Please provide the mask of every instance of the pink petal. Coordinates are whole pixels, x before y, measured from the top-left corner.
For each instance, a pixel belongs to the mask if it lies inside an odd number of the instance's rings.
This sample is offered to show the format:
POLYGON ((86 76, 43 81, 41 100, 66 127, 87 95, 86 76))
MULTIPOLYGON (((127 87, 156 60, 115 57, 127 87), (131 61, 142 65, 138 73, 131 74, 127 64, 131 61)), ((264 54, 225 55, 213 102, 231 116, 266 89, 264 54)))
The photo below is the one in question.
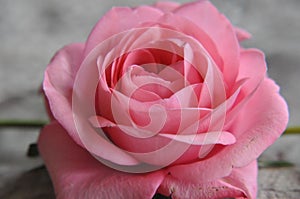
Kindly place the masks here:
POLYGON ((72 44, 65 47, 58 52, 52 59, 45 72, 44 80, 43 85, 44 92, 49 104, 50 109, 54 117, 68 132, 71 136, 78 144, 82 144, 80 140, 77 135, 72 113, 72 93, 74 81, 77 72, 79 68, 82 61, 82 55, 84 47, 84 44, 72 44))
POLYGON ((265 58, 264 54, 260 51, 256 49, 248 49, 246 50, 242 50, 240 58, 240 67, 237 84, 234 86, 241 89, 242 99, 236 101, 238 101, 231 111, 227 113, 225 129, 226 128, 231 125, 234 119, 243 108, 243 107, 254 94, 259 87, 261 83, 264 79, 266 75, 267 66, 266 65, 265 58))
POLYGON ((237 27, 235 27, 235 31, 238 39, 239 41, 243 41, 248 39, 251 38, 251 34, 245 30, 237 27))
POLYGON ((91 116, 89 119, 90 123, 95 127, 98 128, 108 127, 112 127, 116 126, 116 124, 103 117, 99 116, 91 116))
POLYGON ((184 87, 180 90, 172 95, 170 98, 165 100, 169 105, 170 103, 169 107, 172 107, 171 103, 172 104, 177 106, 174 107, 181 108, 185 108, 198 107, 198 99, 200 91, 202 87, 202 84, 198 83, 200 84, 187 85, 189 86, 184 87))
POLYGON ((136 76, 134 77, 133 78, 133 82, 135 83, 137 87, 147 91, 155 93, 155 94, 160 96, 163 100, 163 98, 167 98, 173 94, 177 90, 170 90, 172 89, 171 84, 171 82, 169 82, 160 78, 148 76, 136 76))
MULTIPOLYGON (((213 41, 209 34, 207 34, 203 28, 198 26, 192 21, 183 16, 172 13, 168 13, 164 15, 159 19, 159 23, 168 25, 167 26, 167 27, 171 26, 173 28, 177 31, 187 36, 191 36, 191 38, 192 38, 201 43, 201 44, 208 53, 213 59, 215 63, 219 66, 223 66, 223 62, 220 56, 216 45, 213 41)), ((186 38, 180 38, 182 43, 186 41, 183 41, 188 39, 186 38)), ((181 7, 180 7, 173 12, 176 12, 179 8, 179 11, 181 7)), ((195 11, 190 11, 193 12, 195 11)))
MULTIPOLYGON (((234 168, 229 176, 219 179, 207 182, 204 182, 199 179, 198 181, 194 183, 173 177, 171 173, 167 176, 160 186, 158 192, 162 194, 167 196, 171 195, 173 199, 179 199, 183 198, 198 199, 198 198, 205 199, 231 198, 243 198, 254 199, 256 198, 257 184, 257 165, 256 161, 254 161, 247 166, 240 168, 234 168)), ((208 167, 201 172, 207 172, 207 170, 211 170, 210 173, 213 172, 215 164, 210 167, 208 167)))
POLYGON ((238 168, 234 168, 229 176, 225 177, 224 176, 224 181, 230 184, 238 189, 241 189, 246 197, 247 198, 251 199, 255 199, 256 198, 257 190, 257 179, 258 169, 257 162, 255 159, 254 161, 247 165, 243 167, 238 168))
POLYGON ((279 87, 275 84, 273 80, 269 79, 265 79, 261 86, 258 89, 253 96, 241 111, 235 122, 231 128, 241 140, 236 147, 232 152, 236 154, 233 157, 234 165, 239 166, 243 166, 249 162, 249 158, 255 159, 269 146, 280 136, 286 127, 288 120, 288 110, 287 105, 284 99, 280 96, 279 91, 279 87), (247 115, 247 120, 241 119, 247 115))
POLYGON ((234 136, 229 132, 206 132, 208 133, 195 134, 191 134, 185 135, 179 134, 173 135, 175 134, 159 134, 159 136, 165 137, 170 139, 189 144, 194 145, 203 145, 216 144, 229 145, 235 143, 236 140, 234 136))
POLYGON ((181 73, 176 69, 182 68, 183 70, 183 61, 179 61, 169 66, 164 68, 164 69, 160 71, 158 75, 165 80, 173 82, 174 81, 179 80, 183 80, 183 73, 181 73))
POLYGON ((136 27, 145 22, 152 22, 157 20, 161 15, 162 17, 163 12, 156 8, 148 6, 142 6, 134 9, 122 7, 116 7, 112 9, 107 13, 103 16, 93 29, 86 43, 86 47, 84 53, 86 55, 96 46, 100 43, 112 36, 119 33, 130 29, 136 27))
POLYGON ((154 4, 155 7, 161 10, 166 13, 166 12, 170 12, 174 10, 175 9, 181 5, 175 2, 167 1, 160 1, 162 2, 158 2, 154 4))
POLYGON ((232 132, 236 137, 237 140, 235 144, 227 146, 220 152, 211 157, 189 165, 178 165, 170 168, 170 171, 174 177, 194 181, 200 180, 207 181, 214 180, 229 175, 233 167, 242 167, 257 159, 259 155, 279 137, 286 127, 288 119, 288 112, 286 103, 282 97, 278 94, 278 87, 274 82, 269 79, 266 79, 244 107, 240 111, 236 117, 237 118, 228 131, 232 132), (210 172, 202 172, 212 165, 214 165, 214 170, 210 172))
POLYGON ((156 63, 155 59, 156 59, 152 52, 150 50, 146 49, 139 49, 132 52, 129 52, 123 64, 118 66, 123 68, 123 71, 127 71, 129 67, 134 66, 140 66, 141 68, 145 66, 146 64, 150 66, 151 63, 153 67, 147 67, 146 69, 155 71, 155 67, 154 63, 156 63))
POLYGON ((66 132, 58 123, 54 122, 44 128, 41 132, 39 139, 39 150, 44 160, 53 183, 57 199, 58 198, 64 199, 69 198, 122 198, 146 198, 151 199, 164 178, 165 174, 162 170, 146 174, 131 174, 118 171, 105 166, 95 159, 87 152, 73 142, 66 132))
POLYGON ((203 126, 207 124, 208 125, 210 125, 206 127, 202 127, 202 129, 210 129, 216 131, 217 131, 221 130, 224 126, 225 120, 227 120, 229 110, 234 106, 239 94, 241 89, 239 87, 232 95, 221 104, 211 111, 210 114, 207 115, 199 121, 202 125, 203 126))
POLYGON ((212 110, 203 108, 198 108, 197 105, 198 100, 197 98, 201 85, 191 85, 181 90, 174 94, 171 98, 167 99, 150 102, 144 102, 142 103, 123 94, 115 90, 113 92, 113 96, 111 99, 111 106, 113 113, 113 121, 117 124, 122 124, 128 126, 134 126, 134 123, 138 125, 143 126, 148 125, 152 121, 156 121, 155 119, 151 119, 149 113, 152 106, 157 106, 162 107, 154 110, 153 114, 157 114, 157 118, 162 118, 163 115, 166 115, 166 120, 163 127, 162 132, 177 132, 178 128, 178 124, 185 128, 186 127, 193 122, 198 121, 200 116, 203 116, 212 110), (180 125, 178 121, 181 121, 180 125))
MULTIPOLYGON (((153 87, 151 90, 151 87, 147 89, 145 86, 149 86, 155 84, 162 85, 166 88, 168 88, 170 83, 160 78, 156 75, 152 73, 146 71, 141 67, 136 65, 128 68, 128 70, 118 81, 114 89, 130 98, 134 99, 141 102, 146 102, 155 101, 161 99, 161 97, 158 93, 154 92, 155 90, 153 87)), ((162 92, 166 89, 161 88, 162 92)))
MULTIPOLYGON (((80 89, 84 90, 84 84, 81 83, 85 81, 79 81, 83 87, 78 86, 75 82, 75 78, 78 78, 78 74, 82 75, 82 68, 78 69, 81 62, 82 51, 84 46, 81 44, 72 44, 59 51, 48 66, 45 73, 45 77, 43 85, 45 94, 49 102, 50 107, 54 117, 66 130, 70 136, 74 139, 76 143, 86 148, 91 152, 105 159, 110 160, 116 163, 127 165, 132 165, 137 164, 137 161, 132 157, 124 152, 104 138, 97 134, 85 120, 88 120, 82 115, 75 111, 81 110, 82 106, 76 106, 76 99, 82 95, 84 99, 88 99, 90 96, 94 100, 93 96, 85 95, 85 91, 80 93, 80 89), (111 152, 117 154, 114 156, 109 156, 111 152), (100 143, 103 148, 98 147, 100 143)), ((86 110, 91 106, 84 106, 86 110)), ((89 101, 84 100, 84 103, 89 103, 89 101)))
MULTIPOLYGON (((204 0, 205 1, 198 1, 191 3, 185 4, 175 10, 174 13, 188 19, 198 26, 201 29, 205 31, 208 36, 212 39, 217 48, 217 50, 222 58, 224 63, 222 67, 217 61, 217 63, 224 75, 225 80, 231 87, 234 83, 238 73, 239 61, 239 46, 234 29, 230 22, 208 1, 204 0)), ((210 48, 206 49, 210 52, 210 48)))
POLYGON ((248 50, 243 50, 241 51, 240 60, 240 68, 238 76, 238 80, 245 79, 247 79, 244 86, 243 85, 243 90, 245 93, 247 95, 257 88, 264 78, 266 74, 267 68, 264 53, 256 49, 246 49, 248 50))

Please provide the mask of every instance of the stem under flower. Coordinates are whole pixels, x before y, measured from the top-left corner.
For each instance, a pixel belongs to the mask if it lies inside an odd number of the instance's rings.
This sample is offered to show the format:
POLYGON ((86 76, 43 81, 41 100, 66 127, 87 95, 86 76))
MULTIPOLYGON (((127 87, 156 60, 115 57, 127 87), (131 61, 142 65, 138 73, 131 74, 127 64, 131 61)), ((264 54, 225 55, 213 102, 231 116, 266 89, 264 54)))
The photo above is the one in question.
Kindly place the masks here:
MULTIPOLYGON (((40 128, 44 126, 48 123, 50 123, 46 120, 31 120, 13 119, 6 119, 4 120, 0 120, 0 128, 7 127, 29 127, 40 128)), ((300 126, 295 126, 293 127, 289 127, 284 131, 284 135, 295 134, 300 134, 300 126)))
POLYGON ((300 126, 295 126, 293 127, 288 127, 284 132, 285 135, 290 134, 300 134, 300 126))
POLYGON ((0 120, 0 128, 3 127, 29 127, 40 128, 47 124, 49 122, 45 120, 28 120, 12 119, 7 119, 5 120, 0 120))

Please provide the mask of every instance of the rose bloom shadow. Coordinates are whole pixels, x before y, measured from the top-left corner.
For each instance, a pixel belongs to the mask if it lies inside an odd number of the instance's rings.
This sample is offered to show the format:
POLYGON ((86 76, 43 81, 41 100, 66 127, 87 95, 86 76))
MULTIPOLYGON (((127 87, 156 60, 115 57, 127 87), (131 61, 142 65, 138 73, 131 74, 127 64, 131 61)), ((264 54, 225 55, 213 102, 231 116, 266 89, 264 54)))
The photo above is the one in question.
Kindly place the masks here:
POLYGON ((267 69, 264 54, 256 49, 246 49, 240 46, 240 42, 250 38, 250 33, 235 27, 208 0, 202 0, 180 5, 173 2, 162 2, 147 6, 140 6, 135 8, 121 7, 113 8, 104 15, 94 27, 86 42, 67 45, 57 52, 46 69, 43 83, 46 105, 52 123, 42 129, 38 142, 40 151, 52 180, 57 198, 152 198, 156 194, 179 198, 256 198, 257 186, 257 157, 279 137, 286 127, 288 120, 287 102, 279 95, 279 87, 266 74, 267 69))

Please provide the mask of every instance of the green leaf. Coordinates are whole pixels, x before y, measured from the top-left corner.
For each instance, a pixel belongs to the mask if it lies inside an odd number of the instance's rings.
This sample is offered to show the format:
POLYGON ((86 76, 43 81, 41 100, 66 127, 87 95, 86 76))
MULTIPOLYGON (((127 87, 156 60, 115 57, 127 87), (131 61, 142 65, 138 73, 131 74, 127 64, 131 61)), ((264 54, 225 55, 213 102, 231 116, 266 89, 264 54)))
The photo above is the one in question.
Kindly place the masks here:
POLYGON ((295 126, 293 127, 289 127, 284 131, 284 135, 293 134, 300 134, 300 126, 295 126))
POLYGON ((47 124, 48 122, 49 121, 41 120, 28 120, 12 119, 7 119, 5 120, 0 120, 0 127, 27 127, 40 128, 47 124))
POLYGON ((293 167, 294 165, 293 163, 285 161, 258 161, 258 164, 259 168, 274 168, 289 167, 293 167))

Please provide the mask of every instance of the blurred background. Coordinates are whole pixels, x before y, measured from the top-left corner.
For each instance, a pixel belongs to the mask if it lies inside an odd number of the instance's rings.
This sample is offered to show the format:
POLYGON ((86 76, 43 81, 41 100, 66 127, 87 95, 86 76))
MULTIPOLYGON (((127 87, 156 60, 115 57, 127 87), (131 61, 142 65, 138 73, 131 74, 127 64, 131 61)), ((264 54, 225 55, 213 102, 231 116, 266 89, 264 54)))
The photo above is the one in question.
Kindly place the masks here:
MULTIPOLYGON (((84 42, 93 26, 103 14, 113 6, 136 6, 142 4, 150 4, 157 1, 151 0, 124 0, 120 1, 90 0, 85 1, 77 0, 25 0, 0 0, 0 120, 10 119, 47 120, 42 99, 38 92, 43 78, 43 73, 49 61, 56 51, 64 45, 74 42, 84 42)), ((244 42, 244 46, 262 49, 266 54, 269 69, 268 73, 281 87, 281 92, 289 104, 290 114, 289 126, 295 126, 300 125, 300 45, 300 0, 294 0, 211 0, 215 5, 236 25, 249 31, 253 36, 251 40, 244 42)), ((0 128, 0 195, 15 186, 15 180, 22 174, 42 164, 42 160, 38 158, 30 158, 26 156, 27 149, 30 143, 36 142, 39 132, 39 128, 0 128)), ((276 143, 263 154, 262 159, 267 160, 285 160, 300 165, 299 150, 300 136, 294 135, 288 135, 280 138, 276 143)), ((177 2, 189 2, 184 0, 177 2)))

